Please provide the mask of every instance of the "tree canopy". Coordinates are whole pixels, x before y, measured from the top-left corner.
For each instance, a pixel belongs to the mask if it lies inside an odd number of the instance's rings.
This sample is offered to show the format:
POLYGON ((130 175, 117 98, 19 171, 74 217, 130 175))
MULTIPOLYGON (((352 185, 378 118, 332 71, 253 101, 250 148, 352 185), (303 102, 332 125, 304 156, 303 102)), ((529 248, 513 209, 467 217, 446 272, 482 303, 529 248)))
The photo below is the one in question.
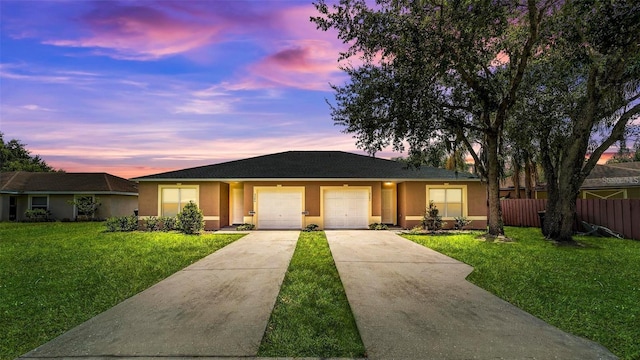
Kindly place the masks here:
POLYGON ((50 166, 42 159, 38 155, 32 156, 29 150, 26 149, 26 144, 23 144, 20 140, 12 139, 5 143, 4 138, 4 134, 0 131, 0 171, 4 172, 11 171, 45 172, 52 172, 56 170, 50 166))
POLYGON ((573 224, 572 209, 580 186, 603 152, 616 141, 620 140, 640 111, 638 86, 640 19, 639 4, 634 0, 565 1, 561 0, 440 1, 424 0, 379 0, 370 5, 364 0, 342 0, 330 7, 322 0, 314 3, 321 16, 311 18, 321 30, 336 29, 339 38, 350 46, 340 59, 357 58, 356 65, 345 66, 344 70, 350 78, 346 84, 333 86, 336 103, 330 103, 333 121, 355 136, 358 146, 372 153, 388 146, 420 154, 435 143, 452 141, 465 147, 474 159, 479 173, 487 181, 489 202, 489 234, 503 234, 499 196, 499 182, 507 149, 513 149, 512 156, 522 158, 527 172, 536 161, 544 167, 550 197, 546 220, 551 230, 549 237, 559 241, 572 240, 568 231, 573 224))
POLYGON ((321 15, 312 19, 322 30, 337 29, 339 38, 351 46, 341 58, 358 57, 362 65, 344 67, 351 81, 343 86, 333 85, 336 95, 336 105, 332 106, 332 116, 336 124, 344 126, 346 132, 355 134, 358 146, 372 153, 391 145, 396 150, 404 150, 405 144, 415 153, 421 153, 433 143, 433 139, 458 143, 466 149, 474 159, 479 173, 489 184, 489 234, 503 235, 499 197, 500 153, 504 125, 510 109, 514 106, 528 64, 541 47, 540 29, 557 5, 556 1, 529 0, 525 2, 513 0, 436 2, 432 1, 380 0, 370 7, 365 0, 342 0, 331 8, 322 0, 315 4, 321 15), (476 151, 480 144, 483 156, 476 151))

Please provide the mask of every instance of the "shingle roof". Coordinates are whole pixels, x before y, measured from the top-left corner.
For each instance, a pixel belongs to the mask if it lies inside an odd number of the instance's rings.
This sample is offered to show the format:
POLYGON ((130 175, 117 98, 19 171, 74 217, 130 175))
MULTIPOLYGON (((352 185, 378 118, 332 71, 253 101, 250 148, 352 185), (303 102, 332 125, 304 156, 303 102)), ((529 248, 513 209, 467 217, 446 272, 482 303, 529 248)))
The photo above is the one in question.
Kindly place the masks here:
POLYGON ((585 180, 583 184, 582 188, 614 188, 640 186, 640 162, 632 162, 628 163, 610 164, 600 165, 596 165, 585 180))
POLYGON ((37 192, 41 193, 45 192, 56 193, 105 193, 134 194, 138 194, 137 184, 129 180, 106 173, 74 173, 52 172, 30 172, 19 171, 15 172, 10 172, 0 173, 0 192, 23 193, 37 192))
POLYGON ((421 179, 466 180, 479 180, 477 176, 469 173, 457 173, 453 171, 431 167, 409 168, 399 162, 339 151, 289 151, 279 153, 216 164, 173 171, 131 179, 143 181, 177 179, 183 180, 192 179, 312 179, 421 179))

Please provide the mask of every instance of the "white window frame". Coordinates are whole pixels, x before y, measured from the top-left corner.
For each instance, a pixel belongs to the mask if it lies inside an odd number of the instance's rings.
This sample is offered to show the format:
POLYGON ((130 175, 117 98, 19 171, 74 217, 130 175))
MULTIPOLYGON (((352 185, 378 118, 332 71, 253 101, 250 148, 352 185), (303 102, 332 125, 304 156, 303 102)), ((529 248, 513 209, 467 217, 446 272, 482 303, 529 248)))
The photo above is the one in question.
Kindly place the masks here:
MULTIPOLYGON (((30 195, 29 198, 29 208, 30 210, 34 210, 33 207, 33 198, 35 197, 37 198, 42 197, 46 198, 46 207, 44 210, 48 211, 49 209, 50 202, 49 199, 49 195, 30 195)), ((40 208, 39 206, 38 208, 40 208)))
MULTIPOLYGON (((176 189, 180 190, 185 189, 196 190, 196 199, 195 203, 199 206, 199 200, 200 196, 199 189, 199 185, 159 185, 158 188, 158 213, 157 211, 158 216, 165 216, 163 213, 163 191, 166 189, 176 189)), ((180 205, 184 206, 180 200, 179 200, 178 204, 179 208, 179 212, 181 209, 180 205)))
MULTIPOLYGON (((462 192, 461 197, 462 205, 461 203, 462 211, 461 217, 468 217, 468 204, 467 189, 467 185, 451 185, 447 183, 442 185, 430 184, 426 186, 426 208, 428 208, 431 200, 430 197, 430 190, 434 190, 436 189, 440 190, 455 189, 460 189, 462 192)), ((456 218, 452 216, 446 216, 443 213, 443 209, 438 209, 439 213, 443 220, 453 220, 456 218)))

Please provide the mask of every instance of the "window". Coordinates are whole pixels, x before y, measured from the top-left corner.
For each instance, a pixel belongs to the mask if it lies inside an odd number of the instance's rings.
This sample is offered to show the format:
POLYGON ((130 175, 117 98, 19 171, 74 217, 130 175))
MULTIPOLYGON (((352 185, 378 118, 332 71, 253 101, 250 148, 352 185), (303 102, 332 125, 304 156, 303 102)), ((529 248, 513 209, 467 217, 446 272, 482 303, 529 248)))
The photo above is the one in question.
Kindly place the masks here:
POLYGON ((76 204, 75 207, 77 216, 87 216, 92 217, 95 213, 96 208, 94 199, 94 195, 76 195, 74 198, 76 204))
POLYGON ((452 218, 455 217, 463 216, 463 188, 430 188, 428 193, 429 195, 429 201, 433 201, 436 207, 438 208, 440 216, 452 218))
POLYGON ((161 188, 161 215, 171 217, 176 216, 189 201, 192 201, 197 204, 197 188, 161 188))
POLYGON ((39 209, 48 210, 48 196, 32 196, 31 198, 31 202, 30 209, 32 210, 39 209))

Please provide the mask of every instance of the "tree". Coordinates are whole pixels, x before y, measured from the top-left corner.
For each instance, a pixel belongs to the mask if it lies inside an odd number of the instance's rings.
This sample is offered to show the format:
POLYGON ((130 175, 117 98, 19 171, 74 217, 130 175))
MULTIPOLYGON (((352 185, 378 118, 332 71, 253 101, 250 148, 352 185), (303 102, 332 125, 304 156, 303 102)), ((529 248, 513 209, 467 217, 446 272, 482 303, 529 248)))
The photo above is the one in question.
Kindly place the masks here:
POLYGON ((618 152, 609 159, 606 163, 609 164, 621 163, 630 162, 640 161, 640 139, 634 143, 634 148, 632 152, 626 145, 626 141, 621 140, 618 152))
POLYGON ((26 145, 16 139, 13 139, 6 143, 4 141, 4 134, 0 132, 0 172, 15 171, 44 172, 49 172, 56 171, 44 162, 38 155, 32 156, 26 148, 26 145))
POLYGON ((357 145, 372 154, 391 144, 395 150, 403 150, 406 142, 413 151, 421 152, 435 137, 461 144, 471 155, 482 178, 487 181, 489 204, 489 235, 503 235, 499 196, 500 160, 499 156, 505 121, 517 99, 518 91, 530 59, 541 50, 540 28, 558 5, 555 0, 528 0, 524 3, 516 0, 486 1, 443 1, 379 0, 375 6, 368 6, 365 0, 342 0, 330 10, 324 0, 319 0, 315 5, 321 16, 311 18, 321 30, 337 29, 339 38, 350 45, 349 50, 340 56, 342 60, 358 55, 363 63, 360 67, 346 66, 342 69, 350 76, 350 82, 343 86, 332 86, 336 93, 336 104, 331 106, 334 123, 345 127, 345 132, 356 134, 357 145), (478 142, 487 161, 482 161, 474 146, 478 142))
POLYGON ((512 115, 522 131, 529 133, 540 148, 540 157, 547 183, 548 197, 544 227, 547 238, 563 243, 573 242, 572 238, 576 201, 580 187, 603 153, 617 141, 623 139, 632 121, 640 116, 640 5, 634 0, 578 2, 566 1, 548 31, 555 36, 552 45, 528 70, 524 95, 512 115))

